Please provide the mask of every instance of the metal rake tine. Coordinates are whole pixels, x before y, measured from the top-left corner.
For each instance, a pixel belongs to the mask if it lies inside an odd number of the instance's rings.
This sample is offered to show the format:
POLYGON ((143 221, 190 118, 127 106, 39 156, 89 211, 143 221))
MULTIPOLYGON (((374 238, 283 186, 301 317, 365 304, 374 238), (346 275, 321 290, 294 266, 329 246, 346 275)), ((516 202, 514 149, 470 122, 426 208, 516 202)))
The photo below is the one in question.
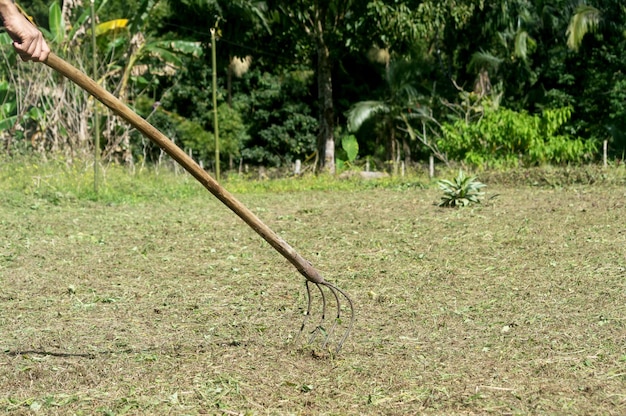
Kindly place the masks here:
MULTIPOLYGON (((326 297, 320 283, 313 282, 316 286, 320 292, 322 299, 322 315, 318 325, 314 329, 311 333, 311 337, 310 337, 308 342, 310 345, 314 341, 317 336, 317 334, 321 331, 325 332, 325 328, 324 330, 323 325, 326 315, 326 297)), ((307 284, 308 287, 308 281, 307 284)))
POLYGON ((337 306, 337 313, 332 326, 326 335, 322 348, 325 348, 329 340, 332 336, 337 325, 341 317, 341 302, 337 293, 332 286, 325 284, 323 285, 327 286, 335 298, 337 306))
POLYGON ((308 320, 310 318, 311 312, 312 299, 311 294, 309 283, 309 280, 305 280, 305 283, 307 295, 307 309, 299 332, 297 337, 296 337, 295 341, 298 341, 300 337, 304 331, 305 328, 308 320))
POLYGON ((345 341, 349 335, 353 327, 355 319, 355 314, 354 307, 353 303, 351 299, 347 294, 347 293, 335 286, 325 281, 320 284, 325 286, 329 288, 333 293, 337 299, 338 307, 338 312, 337 317, 335 325, 340 318, 340 306, 339 297, 337 294, 337 292, 343 296, 347 301, 350 307, 350 322, 344 334, 340 340, 338 344, 335 352, 339 353, 345 341))
POLYGON ((310 282, 316 285, 322 295, 323 305, 322 317, 319 324, 311 332, 311 336, 308 342, 309 344, 313 342, 319 329, 321 328, 321 322, 325 321, 326 309, 326 305, 325 296, 323 292, 318 283, 313 282, 309 280, 305 280, 305 284, 307 295, 307 308, 304 319, 301 326, 299 333, 296 339, 297 341, 301 335, 304 331, 307 323, 311 315, 312 305, 312 294, 311 296, 310 282))
POLYGON ((311 312, 311 309, 312 301, 309 283, 308 279, 307 281, 306 279, 305 283, 307 295, 307 308, 304 319, 301 326, 300 333, 302 333, 310 316, 311 312))

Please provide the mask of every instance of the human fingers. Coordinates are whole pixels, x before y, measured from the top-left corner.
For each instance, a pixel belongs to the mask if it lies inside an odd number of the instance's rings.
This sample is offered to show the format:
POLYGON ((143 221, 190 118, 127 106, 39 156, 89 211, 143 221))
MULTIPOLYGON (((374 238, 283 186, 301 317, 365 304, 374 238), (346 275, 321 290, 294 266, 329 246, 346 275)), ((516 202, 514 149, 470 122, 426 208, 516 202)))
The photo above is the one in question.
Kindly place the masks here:
POLYGON ((20 57, 23 61, 27 61, 36 59, 35 55, 37 54, 37 43, 30 41, 24 41, 20 43, 16 42, 13 44, 16 51, 20 57))
POLYGON ((32 61, 41 62, 46 60, 49 55, 50 51, 49 47, 45 41, 42 36, 36 36, 35 38, 31 38, 19 43, 15 41, 14 46, 21 59, 24 61, 32 61))
POLYGON ((47 59, 51 51, 48 45, 45 41, 46 40, 42 40, 41 51, 39 58, 39 62, 45 62, 47 59))
POLYGON ((28 50, 29 60, 36 61, 38 61, 41 53, 41 42, 36 38, 31 41, 31 42, 28 48, 28 50))
POLYGON ((30 58, 30 56, 27 49, 30 44, 20 43, 16 42, 12 42, 15 50, 23 62, 24 61, 28 61, 30 58))

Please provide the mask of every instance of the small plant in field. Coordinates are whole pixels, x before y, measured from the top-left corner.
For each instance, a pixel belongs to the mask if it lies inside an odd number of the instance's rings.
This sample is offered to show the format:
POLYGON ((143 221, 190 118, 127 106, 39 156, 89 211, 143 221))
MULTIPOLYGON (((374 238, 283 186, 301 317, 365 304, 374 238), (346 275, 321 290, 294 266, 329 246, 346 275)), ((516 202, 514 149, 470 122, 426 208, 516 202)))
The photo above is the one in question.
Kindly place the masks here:
POLYGON ((353 135, 347 135, 342 138, 341 142, 342 148, 345 152, 347 159, 348 160, 344 160, 339 158, 336 159, 336 166, 338 171, 343 171, 343 170, 351 168, 358 155, 359 147, 356 137, 353 135))
POLYGON ((475 177, 466 176, 461 169, 458 175, 453 181, 445 180, 439 180, 439 187, 444 193, 442 200, 438 206, 447 207, 467 206, 473 203, 481 203, 481 197, 485 194, 480 190, 487 185, 477 181, 475 177))

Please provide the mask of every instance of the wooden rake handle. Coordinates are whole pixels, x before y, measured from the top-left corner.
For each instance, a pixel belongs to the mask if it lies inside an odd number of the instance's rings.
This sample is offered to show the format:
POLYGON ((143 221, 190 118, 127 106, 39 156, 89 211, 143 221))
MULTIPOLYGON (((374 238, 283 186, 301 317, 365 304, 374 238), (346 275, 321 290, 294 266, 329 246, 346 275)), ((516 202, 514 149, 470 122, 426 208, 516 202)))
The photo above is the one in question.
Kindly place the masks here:
POLYGON ((283 256, 292 263, 303 276, 308 280, 315 283, 323 283, 324 279, 318 271, 306 260, 301 256, 285 241, 276 234, 253 213, 217 182, 190 157, 167 137, 143 118, 138 115, 118 99, 82 72, 53 53, 50 54, 44 63, 81 87, 154 142, 183 167, 194 177, 210 192, 236 214, 283 256))

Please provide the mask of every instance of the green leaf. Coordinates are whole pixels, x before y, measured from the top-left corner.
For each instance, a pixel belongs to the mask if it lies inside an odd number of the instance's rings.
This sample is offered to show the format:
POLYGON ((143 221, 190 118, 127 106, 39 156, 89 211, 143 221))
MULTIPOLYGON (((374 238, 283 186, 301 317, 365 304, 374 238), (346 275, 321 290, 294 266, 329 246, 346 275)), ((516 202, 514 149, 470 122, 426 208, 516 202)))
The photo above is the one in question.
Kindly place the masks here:
POLYGON ((6 32, 2 32, 4 33, 0 33, 0 45, 12 45, 13 41, 10 37, 6 32))
POLYGON ((349 130, 353 132, 357 131, 366 120, 380 113, 389 113, 390 109, 388 105, 381 101, 363 101, 356 104, 349 110, 347 114, 349 130))
POLYGON ((0 106, 0 114, 4 116, 11 115, 12 115, 16 112, 17 106, 17 104, 14 97, 13 100, 5 102, 5 103, 0 106))
POLYGON ((528 55, 529 45, 533 41, 530 37, 527 31, 522 30, 517 33, 515 37, 515 46, 514 48, 515 52, 515 56, 520 58, 526 60, 528 55))
POLYGON ((358 141, 354 135, 349 135, 342 138, 342 147, 346 152, 349 162, 354 162, 358 154, 359 148, 358 141))
POLYGON ((65 36, 65 23, 63 17, 61 8, 56 0, 55 2, 50 5, 49 10, 49 22, 50 32, 52 36, 51 42, 57 44, 63 43, 65 36))
POLYGON ((150 45, 176 53, 194 56, 196 57, 202 55, 202 46, 200 42, 186 41, 181 40, 177 41, 166 40, 164 41, 158 41, 150 42, 150 45))
POLYGON ((155 55, 157 55, 160 59, 177 67, 178 67, 183 63, 178 55, 169 50, 161 48, 155 44, 148 44, 144 46, 144 52, 150 52, 155 55))
POLYGON ((472 56, 469 65, 470 69, 478 70, 487 68, 492 69, 497 69, 504 60, 490 53, 483 51, 479 52, 475 52, 472 56))
POLYGON ((39 108, 37 107, 33 107, 29 110, 28 114, 30 118, 34 121, 42 120, 45 116, 45 112, 39 108))
POLYGON ((600 22, 601 13, 598 9, 592 6, 583 4, 576 9, 576 13, 572 16, 566 32, 567 38, 567 46, 574 51, 578 51, 584 37, 588 33, 594 33, 600 22))
POLYGON ((17 116, 11 116, 0 120, 0 131, 3 131, 11 129, 15 124, 17 120, 17 116))

